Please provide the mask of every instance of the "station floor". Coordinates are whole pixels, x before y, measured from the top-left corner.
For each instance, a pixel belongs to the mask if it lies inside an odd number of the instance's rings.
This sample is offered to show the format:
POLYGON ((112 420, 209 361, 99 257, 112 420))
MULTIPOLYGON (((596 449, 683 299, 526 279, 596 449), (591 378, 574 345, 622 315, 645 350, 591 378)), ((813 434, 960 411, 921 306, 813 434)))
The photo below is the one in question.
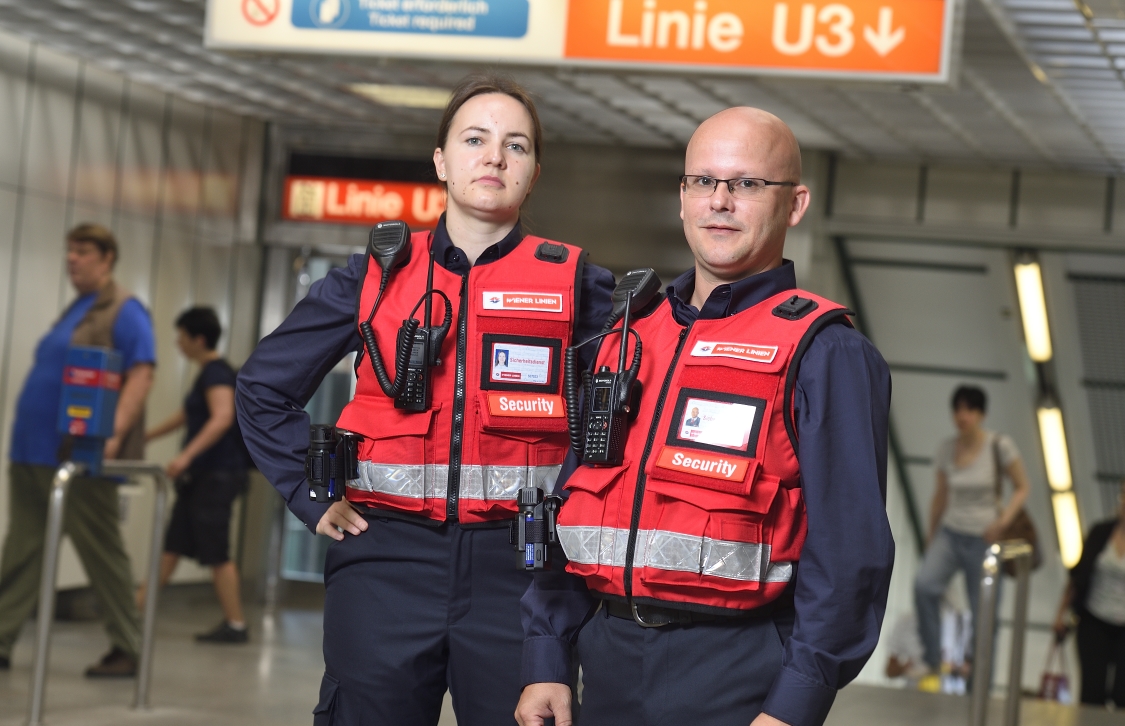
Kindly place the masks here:
MULTIPOLYGON (((135 681, 91 681, 81 676, 85 667, 99 658, 108 646, 99 622, 59 622, 54 630, 44 721, 50 726, 108 726, 112 724, 156 724, 163 726, 244 726, 257 724, 309 726, 323 668, 320 649, 321 615, 315 594, 288 595, 273 615, 251 610, 252 643, 242 647, 195 644, 193 634, 212 627, 221 617, 208 586, 169 587, 160 603, 150 711, 132 712, 135 681)), ((865 686, 852 686, 841 691, 826 726, 960 726, 967 723, 968 703, 965 698, 865 686)), ((24 726, 33 649, 33 627, 26 625, 13 655, 12 671, 0 672, 0 726, 24 726)), ((1021 726, 1122 726, 1123 714, 1061 706, 1028 700, 1023 705, 1021 726)), ((447 699, 439 726, 454 726, 456 722, 447 699)), ((993 701, 990 724, 1002 724, 1002 701, 993 701)))

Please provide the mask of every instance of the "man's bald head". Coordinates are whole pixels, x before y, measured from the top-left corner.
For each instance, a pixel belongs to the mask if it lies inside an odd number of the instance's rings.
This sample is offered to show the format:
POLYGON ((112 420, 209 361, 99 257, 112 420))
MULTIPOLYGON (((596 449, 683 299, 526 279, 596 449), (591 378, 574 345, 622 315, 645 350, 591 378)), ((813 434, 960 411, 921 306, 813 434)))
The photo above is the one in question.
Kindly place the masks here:
POLYGON ((786 124, 774 115, 756 108, 736 107, 715 114, 700 125, 690 140, 685 156, 685 175, 730 181, 700 186, 696 178, 690 191, 685 183, 681 188, 681 213, 686 239, 696 260, 696 284, 692 303, 701 306, 716 284, 736 281, 781 265, 787 229, 799 223, 809 205, 809 189, 801 183, 801 156, 797 140, 786 124), (757 179, 775 183, 767 185, 734 182, 740 179, 757 179))
POLYGON ((706 120, 697 128, 688 144, 685 161, 687 174, 699 174, 708 172, 693 169, 693 157, 707 156, 716 151, 716 146, 731 149, 736 146, 743 157, 752 160, 757 169, 747 169, 742 175, 781 181, 799 182, 802 170, 800 148, 794 133, 780 118, 768 112, 752 107, 733 107, 717 113, 706 120))

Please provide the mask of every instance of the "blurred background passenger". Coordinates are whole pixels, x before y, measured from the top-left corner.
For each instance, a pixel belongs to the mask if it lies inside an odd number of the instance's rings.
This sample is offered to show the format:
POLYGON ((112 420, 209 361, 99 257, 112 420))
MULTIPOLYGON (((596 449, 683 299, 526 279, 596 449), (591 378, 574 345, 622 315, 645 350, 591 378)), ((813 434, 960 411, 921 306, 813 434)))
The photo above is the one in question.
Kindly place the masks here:
MULTIPOLYGON (((124 376, 115 413, 113 437, 105 442, 105 459, 144 459, 144 403, 153 382, 155 346, 151 320, 142 303, 114 281, 113 270, 118 260, 118 243, 108 228, 84 223, 67 232, 67 274, 77 296, 36 346, 34 360, 17 403, 10 451, 9 526, 0 563, 0 670, 10 667, 10 655, 21 626, 37 605, 49 495, 56 467, 69 455, 64 437, 56 430, 66 353, 71 346, 97 346, 115 349, 122 357, 124 376)), ((141 639, 140 618, 132 593, 132 571, 120 531, 117 481, 107 478, 79 478, 69 488, 63 520, 64 531, 74 545, 105 615, 111 650, 85 673, 91 677, 131 677, 135 674, 141 639)))
MULTIPOLYGON (((958 433, 940 446, 935 457, 936 482, 930 513, 927 547, 915 581, 915 598, 919 631, 924 650, 924 661, 930 672, 918 685, 924 690, 936 691, 940 688, 941 648, 941 601, 950 581, 958 570, 963 573, 975 630, 982 564, 987 549, 1015 519, 1027 499, 1029 486, 1019 451, 1010 437, 983 428, 987 404, 986 393, 978 386, 960 386, 952 396, 953 420, 958 433), (1004 475, 1012 482, 1013 493, 1006 506, 1002 506, 1001 481, 1004 475)), ((967 659, 971 664, 971 651, 967 659)))
POLYGON ((1120 709, 1125 708, 1125 482, 1122 482, 1117 517, 1097 523, 1091 529, 1084 542, 1080 562, 1071 570, 1068 584, 1064 591, 1054 626, 1057 635, 1061 638, 1068 632, 1067 613, 1071 611, 1078 620, 1076 637, 1081 669, 1081 703, 1104 706, 1109 699, 1120 709), (1109 685, 1111 667, 1113 671, 1112 689, 1109 685))
POLYGON ((928 674, 928 670, 923 664, 923 648, 919 637, 916 614, 912 612, 904 612, 898 616, 887 640, 888 659, 884 671, 888 678, 903 678, 914 680, 928 674))
MULTIPOLYGON (((225 618, 215 629, 195 636, 199 642, 244 643, 249 640, 240 597, 240 579, 237 565, 229 558, 229 531, 233 502, 246 489, 248 462, 235 419, 234 397, 236 372, 215 348, 223 330, 215 311, 209 307, 193 307, 183 312, 176 320, 177 346, 185 357, 199 366, 199 372, 181 408, 146 434, 146 440, 156 439, 184 427, 184 443, 180 453, 166 465, 166 473, 175 480, 177 496, 168 528, 161 563, 161 586, 169 580, 182 556, 197 560, 199 564, 211 568, 214 588, 225 618)), ((143 606, 146 595, 144 584, 137 591, 138 607, 143 606)))

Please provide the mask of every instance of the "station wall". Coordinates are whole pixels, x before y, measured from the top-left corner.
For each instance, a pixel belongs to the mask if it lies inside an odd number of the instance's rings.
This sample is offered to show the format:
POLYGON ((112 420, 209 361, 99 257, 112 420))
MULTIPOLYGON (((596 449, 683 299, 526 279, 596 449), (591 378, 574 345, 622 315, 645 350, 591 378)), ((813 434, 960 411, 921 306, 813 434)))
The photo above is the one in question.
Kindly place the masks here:
MULTIPOLYGON (((65 231, 80 222, 96 222, 113 229, 122 251, 115 275, 150 310, 156 334, 158 363, 155 386, 148 399, 147 418, 150 425, 167 417, 181 403, 194 374, 176 348, 173 320, 181 310, 195 303, 215 306, 226 331, 219 347, 238 366, 256 344, 260 248, 255 244, 263 126, 257 122, 189 102, 0 32, 0 161, 0 378, 0 534, 8 529, 8 453, 14 408, 40 338, 74 297, 65 272, 65 231)), ((136 575, 144 572, 151 515, 151 486, 121 487, 126 538, 136 575)), ((63 587, 83 584, 86 578, 69 544, 65 546, 59 580, 63 587)), ((181 444, 174 435, 148 446, 149 460, 168 461, 181 444)), ((204 573, 188 566, 180 575, 190 579, 204 573)))

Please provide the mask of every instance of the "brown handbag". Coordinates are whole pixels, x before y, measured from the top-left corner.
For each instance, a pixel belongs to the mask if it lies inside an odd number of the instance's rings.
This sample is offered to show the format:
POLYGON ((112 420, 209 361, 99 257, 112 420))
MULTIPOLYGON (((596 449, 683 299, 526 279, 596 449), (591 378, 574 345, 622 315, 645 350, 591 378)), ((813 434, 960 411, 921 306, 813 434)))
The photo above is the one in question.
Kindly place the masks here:
MULTIPOLYGON (((1026 507, 1021 507, 1015 517, 1000 533, 999 541, 1019 539, 1028 542, 1032 547, 1032 557, 1031 566, 1033 570, 1038 569, 1042 564, 1042 552, 1039 544, 1037 531, 1033 521, 1027 512, 1026 507)), ((1003 480, 1004 474, 1000 456, 999 435, 994 435, 992 445, 995 468, 995 489, 998 502, 1002 501, 1003 480)), ((1016 569, 1014 561, 1009 560, 1003 564, 1003 570, 1005 574, 1012 577, 1016 576, 1016 569)))

